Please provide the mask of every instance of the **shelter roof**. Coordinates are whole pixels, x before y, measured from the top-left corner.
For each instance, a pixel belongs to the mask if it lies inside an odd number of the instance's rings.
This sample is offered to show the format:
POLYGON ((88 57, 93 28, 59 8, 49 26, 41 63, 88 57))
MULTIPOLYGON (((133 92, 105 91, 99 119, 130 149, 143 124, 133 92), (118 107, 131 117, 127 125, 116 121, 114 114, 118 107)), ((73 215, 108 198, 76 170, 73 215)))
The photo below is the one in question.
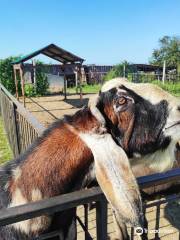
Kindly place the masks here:
POLYGON ((17 64, 22 63, 40 54, 42 54, 60 62, 64 64, 69 63, 81 63, 85 60, 75 55, 74 54, 63 49, 54 44, 49 44, 49 45, 45 47, 35 51, 27 55, 23 56, 19 58, 11 64, 17 64))

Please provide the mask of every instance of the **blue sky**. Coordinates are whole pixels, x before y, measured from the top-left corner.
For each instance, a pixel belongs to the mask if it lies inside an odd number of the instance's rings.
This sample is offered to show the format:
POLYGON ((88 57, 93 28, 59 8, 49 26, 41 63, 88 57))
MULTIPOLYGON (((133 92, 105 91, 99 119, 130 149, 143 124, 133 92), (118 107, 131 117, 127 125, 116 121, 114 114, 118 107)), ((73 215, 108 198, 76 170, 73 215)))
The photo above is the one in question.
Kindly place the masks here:
POLYGON ((180 0, 91 0, 68 0, 9 0, 0 0, 0 58, 4 58, 12 55, 27 54, 50 43, 54 43, 86 59, 86 63, 105 64, 116 64, 125 59, 131 62, 138 63, 147 63, 151 55, 153 49, 158 46, 158 39, 165 35, 180 35, 180 0))

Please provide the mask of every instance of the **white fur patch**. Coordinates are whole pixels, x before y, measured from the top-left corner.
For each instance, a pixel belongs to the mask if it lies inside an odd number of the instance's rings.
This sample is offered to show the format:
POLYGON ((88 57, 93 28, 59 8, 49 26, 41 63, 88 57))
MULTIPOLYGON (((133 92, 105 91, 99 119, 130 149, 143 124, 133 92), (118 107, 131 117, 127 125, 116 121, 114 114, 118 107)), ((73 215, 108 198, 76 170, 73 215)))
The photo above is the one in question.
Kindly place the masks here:
POLYGON ((113 88, 117 88, 123 85, 128 88, 134 91, 134 92, 147 100, 148 100, 153 104, 159 103, 163 99, 168 101, 169 102, 177 103, 177 98, 173 96, 156 85, 155 84, 143 83, 134 83, 130 82, 125 78, 115 78, 111 80, 106 82, 102 87, 101 91, 104 92, 108 91, 113 88))
POLYGON ((129 163, 128 159, 123 149, 121 148, 115 143, 110 134, 99 135, 95 134, 81 133, 80 135, 81 139, 85 142, 92 152, 94 157, 96 177, 107 199, 111 204, 115 211, 120 214, 127 219, 133 224, 137 224, 139 216, 138 217, 139 211, 137 214, 137 207, 134 202, 139 201, 139 207, 141 204, 141 200, 136 181, 132 173, 129 163))
MULTIPOLYGON (((41 216, 36 218, 30 219, 12 224, 11 226, 19 231, 20 231, 27 234, 34 233, 35 233, 42 230, 47 228, 50 224, 51 220, 51 218, 46 216, 41 216)), ((18 187, 13 193, 12 196, 12 200, 9 206, 9 207, 13 207, 21 205, 26 204, 28 203, 27 199, 23 196, 21 191, 18 187)), ((32 192, 32 201, 37 201, 42 199, 42 195, 39 189, 33 189, 32 192)))
POLYGON ((12 174, 15 182, 19 179, 20 179, 22 173, 22 169, 21 171, 20 167, 18 167, 14 169, 12 174))
POLYGON ((120 87, 120 86, 125 84, 127 83, 127 79, 125 78, 117 78, 113 79, 109 81, 108 81, 102 86, 101 91, 104 92, 111 90, 112 88, 116 88, 120 87))
POLYGON ((51 222, 51 218, 47 216, 39 216, 41 217, 34 218, 30 220, 30 232, 37 233, 40 231, 47 229, 50 226, 51 222))
POLYGON ((16 229, 16 230, 26 234, 29 234, 30 232, 30 220, 26 220, 24 221, 18 222, 11 225, 12 227, 16 229))
MULTIPOLYGON (((26 200, 22 194, 21 190, 18 188, 17 187, 15 191, 14 191, 12 195, 12 199, 10 204, 9 207, 13 207, 21 205, 26 204, 28 203, 27 198, 26 200)), ((25 220, 27 221, 23 221, 12 224, 12 226, 16 229, 28 234, 29 232, 29 227, 30 223, 28 222, 31 220, 25 220)))
POLYGON ((33 202, 37 201, 42 200, 43 196, 42 198, 42 194, 40 190, 36 188, 37 189, 33 189, 32 192, 32 200, 33 202))
POLYGON ((12 199, 10 204, 9 207, 13 207, 21 205, 28 203, 27 199, 25 198, 24 197, 22 194, 21 190, 19 188, 15 188, 17 189, 12 193, 12 199))
POLYGON ((11 226, 17 230, 28 235, 31 234, 37 234, 37 236, 39 232, 48 228, 51 222, 51 218, 47 216, 41 216, 39 217, 35 217, 37 218, 30 219, 23 221, 12 224, 11 226))
POLYGON ((145 155, 146 156, 139 156, 138 159, 136 155, 135 157, 130 159, 130 161, 133 167, 134 166, 139 164, 143 164, 156 172, 163 172, 171 169, 173 166, 175 159, 174 148, 175 150, 175 143, 173 142, 171 142, 169 146, 164 150, 159 150, 153 153, 145 155))

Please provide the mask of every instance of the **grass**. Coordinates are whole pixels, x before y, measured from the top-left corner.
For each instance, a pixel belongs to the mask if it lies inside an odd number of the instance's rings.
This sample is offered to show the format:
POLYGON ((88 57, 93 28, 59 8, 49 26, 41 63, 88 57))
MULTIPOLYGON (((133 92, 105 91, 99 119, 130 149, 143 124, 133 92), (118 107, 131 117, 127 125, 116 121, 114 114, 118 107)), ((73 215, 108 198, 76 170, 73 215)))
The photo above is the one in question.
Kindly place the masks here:
POLYGON ((3 126, 3 123, 1 115, 0 118, 0 164, 1 164, 11 159, 12 157, 12 153, 10 148, 8 142, 3 126))
MULTIPOLYGON (((92 85, 86 85, 88 84, 82 86, 82 91, 84 94, 88 94, 88 93, 92 94, 93 93, 98 93, 101 88, 102 85, 98 84, 92 85)), ((74 88, 69 88, 67 89, 68 93, 76 93, 76 87, 72 87, 74 88)), ((79 93, 79 88, 78 91, 79 93)))
POLYGON ((174 83, 176 84, 171 83, 167 83, 163 84, 162 82, 154 81, 152 83, 157 85, 166 91, 171 93, 172 95, 180 97, 180 83, 174 83))
MULTIPOLYGON (((150 82, 159 86, 166 91, 167 91, 173 95, 176 96, 180 97, 180 83, 167 83, 163 84, 162 82, 154 81, 150 82)), ((93 85, 85 85, 82 87, 82 91, 84 94, 93 93, 98 93, 101 88, 101 85, 100 84, 97 84, 93 85)), ((74 93, 72 94, 76 93, 76 88, 74 87, 72 88, 68 88, 67 92, 70 93, 74 93)), ((78 91, 79 93, 79 88, 78 91)))

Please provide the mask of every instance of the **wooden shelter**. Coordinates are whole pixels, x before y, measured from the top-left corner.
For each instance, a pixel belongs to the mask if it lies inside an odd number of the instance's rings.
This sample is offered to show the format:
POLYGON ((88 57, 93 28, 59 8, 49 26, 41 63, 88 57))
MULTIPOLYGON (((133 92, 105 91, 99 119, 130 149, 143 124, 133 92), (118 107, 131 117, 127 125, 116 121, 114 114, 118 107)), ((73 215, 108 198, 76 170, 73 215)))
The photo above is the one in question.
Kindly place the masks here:
MULTIPOLYGON (((42 54, 55 60, 61 63, 64 70, 64 92, 65 100, 67 97, 67 86, 66 73, 65 68, 66 70, 66 65, 71 64, 75 64, 76 66, 77 72, 76 77, 77 75, 77 80, 75 80, 79 83, 80 89, 80 99, 82 99, 82 93, 81 80, 82 82, 81 73, 81 67, 84 60, 84 59, 81 58, 61 48, 54 44, 51 44, 47 46, 22 57, 21 57, 12 63, 13 65, 14 76, 16 88, 16 96, 18 100, 19 98, 18 91, 18 87, 17 74, 19 74, 21 83, 21 89, 23 98, 23 102, 25 106, 25 94, 24 85, 25 85, 23 69, 23 63, 40 54, 42 54)), ((35 64, 33 64, 34 70, 35 72, 35 64)))

